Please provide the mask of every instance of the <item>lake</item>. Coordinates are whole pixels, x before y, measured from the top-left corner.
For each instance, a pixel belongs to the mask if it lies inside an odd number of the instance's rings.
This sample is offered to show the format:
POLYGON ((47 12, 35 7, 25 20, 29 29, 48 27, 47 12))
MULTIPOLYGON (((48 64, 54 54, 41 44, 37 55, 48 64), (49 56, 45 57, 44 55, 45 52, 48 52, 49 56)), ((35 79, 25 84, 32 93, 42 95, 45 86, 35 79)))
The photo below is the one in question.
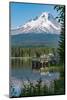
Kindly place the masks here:
MULTIPOLYGON (((48 86, 49 87, 51 87, 51 91, 54 91, 54 82, 55 80, 59 80, 60 78, 60 72, 55 72, 57 71, 53 72, 49 72, 49 70, 46 74, 46 72, 42 72, 38 70, 33 70, 32 67, 32 59, 18 59, 14 58, 14 59, 11 58, 12 61, 13 59, 10 70, 10 86, 13 86, 15 90, 15 95, 12 89, 12 91, 10 95, 13 96, 11 95, 15 96, 13 95, 18 96, 19 96, 21 92, 21 88, 23 87, 23 83, 26 84, 28 84, 28 80, 31 80, 29 81, 34 83, 35 85, 36 83, 39 79, 42 79, 42 83, 48 86), (17 92, 18 91, 20 92, 17 92)), ((10 90, 11 91, 11 87, 10 90)))
MULTIPOLYGON (((17 60, 18 63, 15 63, 14 67, 12 67, 11 72, 11 76, 17 78, 15 79, 19 79, 22 80, 20 79, 26 80, 26 78, 28 78, 33 81, 34 80, 38 80, 40 77, 44 80, 48 80, 46 79, 51 80, 52 80, 56 78, 59 78, 59 73, 57 72, 52 73, 52 72, 49 73, 44 76, 44 75, 41 74, 43 73, 38 70, 33 70, 32 67, 32 63, 31 59, 27 59, 29 60, 19 60, 21 61, 17 60), (16 66, 15 67, 15 65, 16 65, 16 66)), ((16 60, 16 59, 15 58, 15 60, 16 60)))

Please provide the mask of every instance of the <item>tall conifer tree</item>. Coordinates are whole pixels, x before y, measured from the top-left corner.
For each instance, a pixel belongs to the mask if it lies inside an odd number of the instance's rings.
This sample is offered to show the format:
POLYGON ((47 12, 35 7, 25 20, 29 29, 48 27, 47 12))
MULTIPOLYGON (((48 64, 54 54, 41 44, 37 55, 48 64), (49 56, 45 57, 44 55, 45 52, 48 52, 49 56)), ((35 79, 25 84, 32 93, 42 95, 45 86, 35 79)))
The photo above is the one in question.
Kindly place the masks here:
POLYGON ((56 9, 58 13, 58 14, 57 18, 61 25, 61 32, 60 36, 59 45, 58 51, 60 59, 60 63, 64 63, 65 59, 65 6, 63 5, 60 6, 58 5, 53 8, 56 9))

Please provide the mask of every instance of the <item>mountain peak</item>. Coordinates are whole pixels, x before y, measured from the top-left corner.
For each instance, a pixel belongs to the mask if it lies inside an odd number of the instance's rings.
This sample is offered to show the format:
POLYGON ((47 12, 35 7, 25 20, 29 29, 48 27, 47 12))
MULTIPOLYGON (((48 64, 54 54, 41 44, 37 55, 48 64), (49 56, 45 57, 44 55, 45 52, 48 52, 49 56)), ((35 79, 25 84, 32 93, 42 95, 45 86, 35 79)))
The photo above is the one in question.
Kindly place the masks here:
POLYGON ((43 34, 47 33, 56 34, 60 34, 61 25, 60 27, 60 25, 56 20, 51 13, 45 12, 43 12, 39 17, 37 16, 33 19, 29 21, 23 25, 22 26, 22 27, 17 28, 19 29, 11 30, 12 35, 19 34, 32 33, 45 33, 43 34))
POLYGON ((51 13, 47 12, 43 12, 40 17, 50 20, 51 19, 55 19, 51 13))
POLYGON ((48 12, 43 12, 41 15, 41 17, 49 18, 48 17, 48 12))

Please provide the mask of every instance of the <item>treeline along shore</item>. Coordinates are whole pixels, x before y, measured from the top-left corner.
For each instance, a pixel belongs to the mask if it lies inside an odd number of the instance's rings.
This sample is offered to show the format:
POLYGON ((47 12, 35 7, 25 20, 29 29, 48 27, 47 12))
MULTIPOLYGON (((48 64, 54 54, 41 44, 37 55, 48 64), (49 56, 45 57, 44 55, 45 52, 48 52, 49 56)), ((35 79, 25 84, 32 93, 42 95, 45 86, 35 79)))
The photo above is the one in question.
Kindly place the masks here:
POLYGON ((55 54, 57 51, 57 49, 56 48, 42 47, 22 47, 18 46, 20 47, 14 46, 11 47, 11 52, 10 56, 13 57, 39 57, 44 54, 48 54, 51 53, 55 54))

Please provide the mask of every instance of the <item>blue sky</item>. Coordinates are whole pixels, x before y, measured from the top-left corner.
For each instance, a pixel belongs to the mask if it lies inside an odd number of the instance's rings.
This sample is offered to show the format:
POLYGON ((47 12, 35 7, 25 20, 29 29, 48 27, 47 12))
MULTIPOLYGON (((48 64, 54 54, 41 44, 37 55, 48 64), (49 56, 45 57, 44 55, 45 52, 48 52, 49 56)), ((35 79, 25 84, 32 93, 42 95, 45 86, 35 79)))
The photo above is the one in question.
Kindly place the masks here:
POLYGON ((10 11, 11 21, 11 28, 15 28, 19 26, 24 24, 25 23, 29 20, 35 18, 36 16, 40 16, 42 12, 47 12, 51 13, 55 18, 57 16, 57 12, 58 11, 54 10, 54 5, 48 5, 42 4, 44 5, 40 4, 34 4, 24 3, 20 3, 12 2, 11 4, 10 2, 10 7, 11 13, 10 11))

